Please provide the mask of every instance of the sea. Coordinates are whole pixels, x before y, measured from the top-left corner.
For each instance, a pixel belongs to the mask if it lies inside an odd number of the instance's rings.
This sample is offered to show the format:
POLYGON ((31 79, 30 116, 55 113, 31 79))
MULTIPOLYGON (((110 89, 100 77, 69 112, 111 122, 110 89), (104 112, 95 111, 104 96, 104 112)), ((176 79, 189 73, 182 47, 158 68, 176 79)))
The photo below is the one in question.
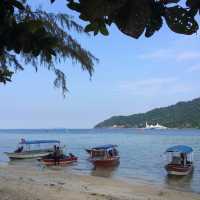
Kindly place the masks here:
POLYGON ((0 165, 27 165, 27 167, 31 165, 36 167, 40 170, 46 168, 36 160, 9 161, 4 152, 11 152, 15 150, 19 141, 23 138, 27 140, 34 140, 53 139, 60 140, 62 144, 66 146, 65 152, 67 153, 71 152, 80 158, 77 163, 59 169, 67 172, 71 171, 74 173, 85 174, 95 176, 110 178, 118 180, 120 179, 131 182, 141 182, 161 185, 168 188, 172 188, 178 190, 191 191, 200 193, 200 130, 192 129, 174 129, 160 130, 128 129, 113 129, 53 129, 27 130, 23 129, 13 130, 0 130, 0 165), (167 157, 165 153, 166 149, 174 145, 188 145, 192 147, 194 151, 194 169, 192 174, 184 177, 178 177, 168 176, 163 166, 167 163, 167 157), (88 156, 85 149, 104 144, 116 144, 120 153, 120 164, 113 168, 94 168, 88 160, 88 156))

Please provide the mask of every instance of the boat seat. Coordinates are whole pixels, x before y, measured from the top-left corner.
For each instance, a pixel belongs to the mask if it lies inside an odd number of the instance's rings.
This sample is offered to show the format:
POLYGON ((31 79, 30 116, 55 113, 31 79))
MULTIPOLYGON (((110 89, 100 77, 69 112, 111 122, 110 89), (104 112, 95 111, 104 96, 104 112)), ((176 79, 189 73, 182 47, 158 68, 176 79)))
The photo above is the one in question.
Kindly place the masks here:
POLYGON ((171 164, 181 164, 181 158, 177 156, 173 156, 171 164))

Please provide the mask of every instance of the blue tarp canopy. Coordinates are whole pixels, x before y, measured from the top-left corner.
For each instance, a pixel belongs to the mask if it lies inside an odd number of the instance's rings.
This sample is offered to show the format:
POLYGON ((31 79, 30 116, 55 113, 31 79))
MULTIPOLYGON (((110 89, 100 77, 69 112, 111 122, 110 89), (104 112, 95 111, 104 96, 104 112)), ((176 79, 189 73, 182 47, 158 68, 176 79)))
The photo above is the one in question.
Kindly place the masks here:
POLYGON ((117 145, 107 144, 108 145, 103 145, 92 148, 92 149, 99 150, 104 149, 102 150, 107 150, 108 149, 117 147, 117 145))
POLYGON ((183 145, 176 145, 178 146, 174 146, 167 149, 166 152, 172 152, 185 153, 189 153, 193 152, 193 149, 191 147, 183 145))
POLYGON ((50 143, 48 144, 56 143, 60 143, 60 141, 56 140, 37 140, 29 141, 23 140, 19 143, 22 144, 27 144, 25 145, 35 144, 45 144, 50 143))

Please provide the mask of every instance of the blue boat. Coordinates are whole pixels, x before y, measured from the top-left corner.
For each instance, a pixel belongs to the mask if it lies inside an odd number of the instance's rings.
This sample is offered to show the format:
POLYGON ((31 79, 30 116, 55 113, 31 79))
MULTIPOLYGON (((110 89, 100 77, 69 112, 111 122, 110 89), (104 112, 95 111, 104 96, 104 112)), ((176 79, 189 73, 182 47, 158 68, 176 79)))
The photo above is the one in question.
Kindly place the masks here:
POLYGON ((167 154, 170 161, 165 167, 166 170, 169 175, 175 175, 182 176, 187 175, 191 173, 193 169, 193 150, 191 147, 183 145, 176 145, 178 146, 174 146, 167 149, 165 153, 167 154))
POLYGON ((118 150, 116 149, 117 147, 117 145, 107 144, 109 145, 103 145, 91 148, 92 149, 86 149, 86 152, 90 154, 90 160, 92 164, 96 167, 108 167, 118 165, 119 163, 120 158, 118 150))
POLYGON ((21 140, 18 145, 18 148, 13 152, 5 152, 6 155, 11 159, 23 159, 40 158, 48 155, 51 153, 53 153, 55 145, 60 147, 60 141, 56 140, 29 140, 21 139, 21 140))

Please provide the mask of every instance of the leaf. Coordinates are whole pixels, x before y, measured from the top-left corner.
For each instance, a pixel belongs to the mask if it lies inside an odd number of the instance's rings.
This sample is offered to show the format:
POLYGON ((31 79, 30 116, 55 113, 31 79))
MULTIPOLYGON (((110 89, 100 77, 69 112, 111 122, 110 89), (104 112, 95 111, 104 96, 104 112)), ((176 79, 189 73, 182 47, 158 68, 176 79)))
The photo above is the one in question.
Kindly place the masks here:
POLYGON ((94 31, 94 36, 96 36, 98 34, 99 30, 98 29, 94 31))
POLYGON ((81 12, 81 9, 80 4, 73 1, 71 1, 67 4, 68 8, 69 8, 78 12, 81 12))
POLYGON ((186 3, 187 6, 191 8, 195 8, 200 9, 200 0, 187 0, 186 3))
POLYGON ((12 0, 12 5, 20 10, 25 10, 25 8, 22 3, 16 0, 12 0))
POLYGON ((162 11, 163 13, 163 7, 164 9, 163 5, 159 4, 154 4, 156 5, 152 6, 152 13, 146 25, 146 30, 145 35, 146 37, 150 37, 157 31, 161 29, 159 28, 161 28, 163 24, 163 20, 161 16, 162 11))
POLYGON ((126 34, 137 39, 138 38, 141 36, 144 31, 149 18, 151 14, 151 7, 149 1, 150 0, 142 0, 138 1, 127 1, 126 5, 122 8, 121 8, 119 12, 114 19, 114 21, 119 29, 125 34, 126 34))
POLYGON ((1 83, 6 84, 7 80, 9 82, 11 82, 11 78, 13 74, 13 72, 7 69, 7 65, 6 68, 0 68, 0 83, 3 82, 1 83))
POLYGON ((197 31, 199 27, 195 19, 194 20, 194 16, 190 15, 189 11, 186 10, 179 6, 173 6, 175 7, 166 8, 164 17, 167 23, 167 24, 171 30, 177 33, 183 34, 190 35, 197 32, 197 31))
POLYGON ((194 8, 192 8, 188 11, 191 16, 196 17, 194 16, 198 13, 198 9, 194 8))
POLYGON ((36 20, 29 20, 24 22, 25 27, 29 29, 29 31, 31 31, 33 33, 38 31, 39 30, 44 29, 42 30, 46 32, 43 27, 43 23, 42 20, 38 19, 36 20))
POLYGON ((96 23, 91 23, 87 25, 84 30, 87 32, 89 32, 94 31, 98 29, 98 24, 96 23))
POLYGON ((80 14, 79 18, 85 21, 88 21, 89 19, 86 15, 82 14, 80 14))
POLYGON ((51 49, 50 48, 49 52, 51 55, 56 56, 56 54, 55 50, 51 49))
POLYGON ((176 3, 177 3, 181 0, 160 0, 161 3, 165 4, 176 3))
POLYGON ((110 34, 109 33, 105 24, 104 23, 101 27, 100 25, 100 32, 104 35, 106 36, 110 34))
POLYGON ((146 26, 146 30, 145 35, 146 37, 150 37, 156 32, 154 31, 158 31, 162 26, 163 22, 161 16, 153 16, 149 21, 146 26))
POLYGON ((76 2, 77 1, 71 0, 67 0, 70 2, 67 4, 70 9, 80 12, 81 15, 83 15, 91 22, 97 19, 103 18, 103 16, 108 16, 112 14, 113 13, 127 2, 127 0, 80 0, 76 2), (78 2, 80 3, 77 3, 78 2))

